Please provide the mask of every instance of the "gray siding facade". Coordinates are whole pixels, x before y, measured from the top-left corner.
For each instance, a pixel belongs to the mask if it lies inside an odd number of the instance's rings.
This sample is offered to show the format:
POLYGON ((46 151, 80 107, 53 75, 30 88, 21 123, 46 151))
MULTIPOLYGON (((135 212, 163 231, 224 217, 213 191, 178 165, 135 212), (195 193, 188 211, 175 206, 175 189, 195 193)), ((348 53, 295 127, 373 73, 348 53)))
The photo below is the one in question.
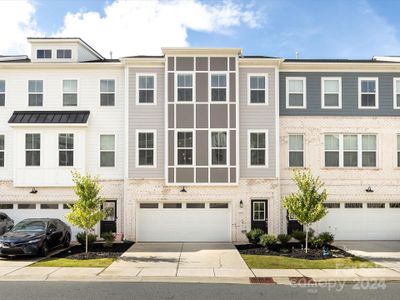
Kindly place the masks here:
POLYGON ((364 72, 280 72, 280 115, 285 116, 347 116, 400 116, 400 109, 393 109, 393 77, 400 77, 400 73, 364 72), (321 77, 341 77, 342 81, 342 109, 323 109, 321 103, 321 77), (375 109, 358 109, 358 77, 376 77, 379 81, 379 108, 375 109), (306 77, 306 109, 286 109, 286 77, 306 77))

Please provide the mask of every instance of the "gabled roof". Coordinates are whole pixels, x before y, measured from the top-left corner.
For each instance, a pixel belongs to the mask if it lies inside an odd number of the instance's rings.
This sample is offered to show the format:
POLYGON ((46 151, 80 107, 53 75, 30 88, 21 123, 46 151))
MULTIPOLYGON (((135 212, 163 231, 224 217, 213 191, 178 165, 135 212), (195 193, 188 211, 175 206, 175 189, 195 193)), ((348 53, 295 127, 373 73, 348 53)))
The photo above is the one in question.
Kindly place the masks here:
POLYGON ((89 117, 90 111, 14 111, 8 123, 13 124, 83 124, 87 123, 89 117))

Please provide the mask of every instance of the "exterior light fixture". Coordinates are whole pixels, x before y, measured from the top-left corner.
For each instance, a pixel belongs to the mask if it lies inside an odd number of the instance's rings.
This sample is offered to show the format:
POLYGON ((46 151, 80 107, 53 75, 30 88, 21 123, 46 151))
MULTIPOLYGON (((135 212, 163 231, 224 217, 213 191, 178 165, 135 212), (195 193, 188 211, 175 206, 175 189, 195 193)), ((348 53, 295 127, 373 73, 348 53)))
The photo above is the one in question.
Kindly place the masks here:
POLYGON ((239 202, 240 205, 240 208, 243 208, 243 200, 240 200, 240 204, 239 202))
POLYGON ((35 188, 34 186, 31 191, 28 193, 35 194, 38 192, 35 188))
POLYGON ((187 192, 184 186, 183 186, 181 190, 179 191, 185 193, 187 192))
POLYGON ((368 187, 365 191, 368 193, 372 193, 375 191, 370 187, 372 186, 368 186, 368 187))

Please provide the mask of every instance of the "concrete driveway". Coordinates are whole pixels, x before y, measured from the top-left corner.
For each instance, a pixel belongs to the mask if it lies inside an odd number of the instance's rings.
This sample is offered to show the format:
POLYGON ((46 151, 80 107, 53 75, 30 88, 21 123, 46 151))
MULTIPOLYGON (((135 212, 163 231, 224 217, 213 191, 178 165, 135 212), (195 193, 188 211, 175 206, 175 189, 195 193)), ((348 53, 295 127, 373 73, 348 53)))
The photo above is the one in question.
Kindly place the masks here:
POLYGON ((105 276, 120 273, 120 275, 133 276, 152 276, 156 277, 173 276, 180 277, 184 276, 199 277, 249 277, 254 275, 244 262, 234 245, 230 243, 136 243, 115 262, 101 274, 105 276))
POLYGON ((400 241, 336 241, 335 245, 342 248, 347 251, 355 255, 366 258, 376 263, 395 270, 400 272, 400 241))

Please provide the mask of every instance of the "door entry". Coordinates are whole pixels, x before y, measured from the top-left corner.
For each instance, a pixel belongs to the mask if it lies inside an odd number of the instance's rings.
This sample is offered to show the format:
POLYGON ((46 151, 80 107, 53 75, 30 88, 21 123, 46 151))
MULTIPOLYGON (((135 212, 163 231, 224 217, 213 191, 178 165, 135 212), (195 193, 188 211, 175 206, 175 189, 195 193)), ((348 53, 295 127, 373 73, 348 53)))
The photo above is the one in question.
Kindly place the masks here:
POLYGON ((110 212, 108 216, 103 220, 100 223, 100 230, 101 234, 108 232, 112 232, 115 233, 116 231, 117 210, 117 201, 115 200, 108 200, 104 202, 103 207, 104 208, 108 209, 110 212))
POLYGON ((262 230, 266 233, 268 233, 268 200, 252 200, 251 203, 251 228, 253 229, 258 228, 262 230))

